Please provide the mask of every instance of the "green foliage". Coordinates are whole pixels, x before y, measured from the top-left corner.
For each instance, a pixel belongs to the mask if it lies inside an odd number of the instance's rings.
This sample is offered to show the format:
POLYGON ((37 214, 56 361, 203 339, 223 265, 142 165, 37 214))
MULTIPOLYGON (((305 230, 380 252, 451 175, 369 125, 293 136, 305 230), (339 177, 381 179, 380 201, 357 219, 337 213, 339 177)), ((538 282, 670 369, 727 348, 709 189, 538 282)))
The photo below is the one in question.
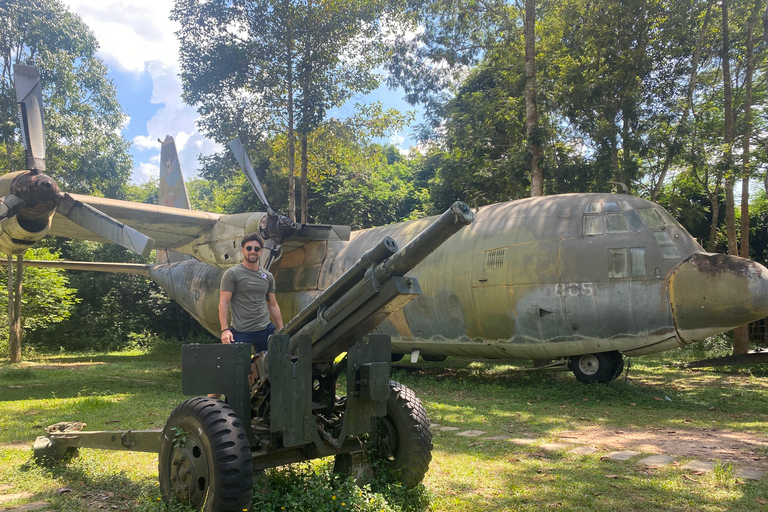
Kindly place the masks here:
POLYGON ((132 166, 127 143, 119 133, 125 119, 118 102, 114 85, 106 76, 106 66, 96 55, 98 44, 93 35, 79 17, 73 14, 58 0, 40 0, 32 2, 21 0, 7 0, 0 3, 0 15, 4 28, 0 33, 0 140, 5 146, 0 153, 0 172, 25 168, 16 119, 17 115, 12 67, 14 63, 33 64, 40 68, 45 107, 46 151, 46 172, 56 179, 61 188, 70 192, 103 194, 112 197, 120 196, 132 166))
MULTIPOLYGON (((68 278, 61 269, 25 267, 24 271, 21 314, 21 321, 22 329, 28 334, 45 329, 55 324, 61 323, 70 317, 80 299, 76 298, 76 290, 70 287, 68 278)), ((0 353, 7 353, 8 329, 8 293, 0 293, 0 353)), ((42 247, 28 249, 24 255, 25 259, 52 261, 60 259, 58 253, 51 252, 48 248, 42 247)), ((0 276, 0 289, 7 290, 7 272, 3 272, 0 276)), ((24 347, 25 353, 28 347, 24 347)))
MULTIPOLYGON (((178 342, 167 347, 165 339, 185 339, 202 335, 205 331, 183 308, 169 298, 155 283, 139 275, 82 271, 68 271, 70 284, 77 290, 78 302, 70 320, 28 334, 27 340, 37 346, 52 349, 62 347, 67 350, 97 350, 133 347, 146 351, 177 351, 178 342)), ((81 240, 59 241, 48 241, 59 244, 59 249, 66 260, 86 261, 148 263, 147 259, 113 244, 103 244, 81 240)))
POLYGON ((377 512, 419 512, 429 509, 429 494, 422 486, 408 490, 397 484, 389 484, 379 480, 371 485, 358 486, 350 477, 332 473, 332 464, 327 462, 315 463, 310 462, 292 465, 267 471, 269 490, 268 494, 259 493, 258 485, 254 493, 253 504, 254 510, 281 512, 310 510, 320 512, 364 511, 377 512))

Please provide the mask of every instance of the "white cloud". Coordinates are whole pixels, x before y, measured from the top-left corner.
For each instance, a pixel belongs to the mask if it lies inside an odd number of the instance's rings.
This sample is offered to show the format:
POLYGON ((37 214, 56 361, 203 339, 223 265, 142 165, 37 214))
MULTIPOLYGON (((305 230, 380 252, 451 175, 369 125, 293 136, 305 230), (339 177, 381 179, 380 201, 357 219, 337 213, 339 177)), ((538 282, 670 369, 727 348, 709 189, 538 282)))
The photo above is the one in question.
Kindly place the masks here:
POLYGON ((146 62, 158 60, 165 63, 175 63, 178 55, 178 43, 173 33, 180 27, 169 19, 170 10, 173 6, 173 0, 63 0, 71 9, 78 14, 94 33, 100 45, 99 55, 113 68, 123 71, 138 73, 144 72, 146 62))
POLYGON ((153 178, 158 178, 159 174, 159 166, 151 163, 145 162, 140 164, 137 170, 142 179, 139 181, 148 181, 153 178))
POLYGON ((161 143, 156 139, 146 136, 141 135, 133 138, 132 142, 135 147, 141 150, 145 150, 154 149, 156 150, 161 148, 161 143))
POLYGON ((390 143, 397 147, 401 146, 405 140, 404 136, 400 134, 395 134, 390 137, 390 143))
POLYGON ((179 29, 178 23, 168 20, 174 0, 63 0, 92 30, 100 44, 99 56, 115 71, 137 74, 148 73, 153 83, 151 103, 162 105, 147 123, 145 134, 133 136, 135 167, 132 181, 140 181, 150 176, 157 176, 157 166, 146 161, 153 154, 159 153, 160 146, 156 141, 170 135, 175 138, 180 161, 185 176, 190 177, 196 172, 198 165, 197 158, 199 154, 210 155, 220 149, 216 144, 202 136, 197 130, 195 122, 199 116, 194 108, 184 104, 181 99, 182 88, 179 78, 178 43, 173 32, 179 29))

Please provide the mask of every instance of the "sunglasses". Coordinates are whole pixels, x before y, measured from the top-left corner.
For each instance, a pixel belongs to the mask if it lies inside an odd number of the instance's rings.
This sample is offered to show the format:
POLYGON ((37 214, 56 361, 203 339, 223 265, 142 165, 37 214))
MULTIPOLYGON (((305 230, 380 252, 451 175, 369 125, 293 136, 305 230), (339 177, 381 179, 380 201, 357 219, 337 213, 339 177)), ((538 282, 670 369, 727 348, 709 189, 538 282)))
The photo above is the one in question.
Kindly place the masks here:
POLYGON ((261 247, 257 246, 246 246, 245 249, 248 252, 254 251, 255 252, 259 252, 263 249, 261 247))

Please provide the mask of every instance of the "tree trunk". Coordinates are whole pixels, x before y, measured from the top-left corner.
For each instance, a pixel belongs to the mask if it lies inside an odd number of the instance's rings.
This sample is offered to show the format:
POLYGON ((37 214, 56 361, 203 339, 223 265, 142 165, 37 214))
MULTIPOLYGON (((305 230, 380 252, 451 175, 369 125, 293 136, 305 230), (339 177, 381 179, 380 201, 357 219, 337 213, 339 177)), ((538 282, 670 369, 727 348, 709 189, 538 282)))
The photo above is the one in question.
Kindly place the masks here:
POLYGON ((735 178, 733 170, 733 162, 732 147, 734 138, 733 127, 732 91, 729 56, 730 51, 728 19, 728 0, 722 0, 722 53, 721 57, 723 76, 724 114, 724 152, 722 156, 722 163, 725 177, 726 197, 726 227, 728 254, 738 255, 735 218, 735 207, 733 189, 735 185, 735 178))
POLYGON ((535 0, 525 0, 525 18, 524 27, 525 49, 525 90, 526 112, 526 131, 531 159, 531 196, 543 196, 543 171, 540 166, 540 161, 542 152, 541 137, 539 129, 536 96, 535 38, 535 0))
POLYGON ((14 281, 13 262, 13 255, 8 253, 7 282, 8 300, 9 336, 9 356, 11 364, 21 362, 21 319, 20 315, 23 278, 23 255, 18 255, 16 265, 16 278, 14 281))
MULTIPOLYGON (((744 131, 742 141, 742 186, 741 209, 741 256, 749 259, 749 180, 751 176, 751 151, 750 144, 753 124, 751 108, 752 104, 754 61, 754 30, 757 20, 759 7, 756 2, 748 21, 746 43, 746 62, 744 91, 745 89, 744 106, 744 131)), ((744 325, 734 330, 734 337, 733 354, 744 354, 748 352, 750 343, 748 326, 744 325)))
POLYGON ((296 218, 295 191, 295 146, 294 117, 293 62, 293 35, 289 32, 287 36, 286 46, 287 106, 287 110, 288 132, 287 136, 288 156, 288 217, 295 222, 296 218))
POLYGON ((709 194, 711 205, 712 217, 711 222, 709 239, 707 244, 707 251, 714 252, 716 248, 716 244, 719 218, 719 187, 715 186, 714 193, 709 194))
POLYGON ((308 163, 308 133, 302 133, 301 136, 301 223, 308 223, 308 208, 307 185, 308 163))
POLYGON ((705 36, 711 15, 711 10, 714 0, 708 0, 704 21, 697 37, 696 45, 691 60, 691 73, 689 81, 685 105, 672 140, 667 149, 661 172, 651 192, 650 201, 657 202, 664 182, 669 169, 673 160, 679 151, 679 141, 683 137, 693 103, 693 95, 696 87, 698 75, 698 66, 705 36))

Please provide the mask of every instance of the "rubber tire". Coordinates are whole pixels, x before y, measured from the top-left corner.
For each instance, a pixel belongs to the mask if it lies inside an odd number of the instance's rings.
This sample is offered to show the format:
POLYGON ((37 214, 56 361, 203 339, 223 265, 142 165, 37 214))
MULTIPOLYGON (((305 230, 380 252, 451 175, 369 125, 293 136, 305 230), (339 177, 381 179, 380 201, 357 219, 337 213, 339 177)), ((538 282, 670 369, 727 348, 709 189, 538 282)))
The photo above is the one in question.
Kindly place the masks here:
POLYGON ((392 362, 396 362, 402 360, 405 355, 404 353, 391 353, 391 360, 392 362))
POLYGON ((569 358, 569 368, 574 374, 577 380, 585 384, 594 383, 609 383, 618 377, 623 370, 624 364, 623 357, 619 351, 612 351, 593 354, 587 354, 569 358))
POLYGON ((422 359, 427 362, 442 362, 446 360, 448 356, 442 355, 421 355, 422 359))
POLYGON ((183 402, 176 407, 169 417, 162 432, 158 468, 160 489, 166 502, 174 498, 178 501, 191 504, 198 512, 237 512, 250 511, 253 488, 253 470, 249 443, 242 422, 231 408, 221 400, 205 397, 196 397, 183 402), (175 443, 179 427, 184 433, 184 443, 175 443))
POLYGON ((429 467, 432 448, 432 436, 426 412, 421 402, 409 388, 394 381, 390 381, 390 395, 387 401, 387 415, 378 421, 378 445, 374 451, 374 457, 384 462, 388 469, 394 472, 398 481, 406 488, 412 488, 421 483, 429 467))

